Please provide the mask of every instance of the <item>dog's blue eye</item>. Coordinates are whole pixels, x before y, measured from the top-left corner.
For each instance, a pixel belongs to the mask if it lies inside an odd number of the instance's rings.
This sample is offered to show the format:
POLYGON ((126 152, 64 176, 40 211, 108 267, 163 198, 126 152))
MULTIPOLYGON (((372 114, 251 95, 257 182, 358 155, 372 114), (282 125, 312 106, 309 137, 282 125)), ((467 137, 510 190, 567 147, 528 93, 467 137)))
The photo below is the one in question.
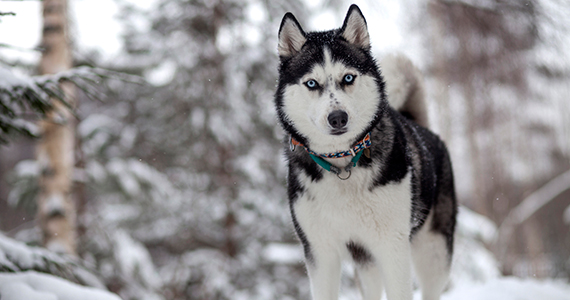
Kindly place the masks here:
POLYGON ((314 89, 318 88, 318 83, 314 80, 309 80, 304 84, 310 89, 314 89))
POLYGON ((355 76, 351 74, 348 74, 344 76, 344 82, 348 84, 352 83, 354 80, 354 78, 355 76))

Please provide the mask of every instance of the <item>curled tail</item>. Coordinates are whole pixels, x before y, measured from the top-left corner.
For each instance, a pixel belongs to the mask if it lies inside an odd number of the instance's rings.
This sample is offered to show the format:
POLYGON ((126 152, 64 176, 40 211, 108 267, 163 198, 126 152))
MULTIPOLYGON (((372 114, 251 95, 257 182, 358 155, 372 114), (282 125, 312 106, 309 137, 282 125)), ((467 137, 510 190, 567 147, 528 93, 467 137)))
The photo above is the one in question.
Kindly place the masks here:
POLYGON ((427 108, 422 74, 412 63, 408 58, 401 54, 392 54, 384 57, 380 63, 382 74, 386 83, 386 90, 388 101, 392 107, 408 118, 413 120, 420 125, 425 127, 429 127, 427 108))

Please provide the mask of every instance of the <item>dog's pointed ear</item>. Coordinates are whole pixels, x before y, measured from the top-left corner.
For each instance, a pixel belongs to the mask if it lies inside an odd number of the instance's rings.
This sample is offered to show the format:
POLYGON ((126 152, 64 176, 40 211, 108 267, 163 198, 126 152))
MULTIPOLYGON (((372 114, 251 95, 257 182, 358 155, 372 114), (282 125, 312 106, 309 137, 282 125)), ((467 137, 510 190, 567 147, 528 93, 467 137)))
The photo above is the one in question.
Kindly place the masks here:
POLYGON ((306 37, 305 33, 296 19, 292 13, 288 12, 283 18, 280 27, 278 35, 279 42, 278 43, 278 53, 280 57, 289 57, 299 52, 306 41, 306 37))
POLYGON ((350 7, 344 21, 343 25, 341 29, 341 34, 348 42, 366 50, 370 50, 370 43, 369 34, 367 28, 367 24, 365 19, 362 13, 357 5, 353 4, 350 7))

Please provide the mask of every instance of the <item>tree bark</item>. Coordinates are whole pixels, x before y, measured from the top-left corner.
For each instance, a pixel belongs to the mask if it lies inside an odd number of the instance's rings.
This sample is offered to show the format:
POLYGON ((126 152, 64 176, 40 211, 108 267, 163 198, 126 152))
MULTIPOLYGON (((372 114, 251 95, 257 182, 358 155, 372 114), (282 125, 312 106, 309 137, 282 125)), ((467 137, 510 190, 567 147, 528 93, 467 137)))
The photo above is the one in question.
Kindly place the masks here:
MULTIPOLYGON (((37 159, 41 169, 41 173, 39 181, 40 191, 38 202, 38 217, 43 235, 44 247, 57 252, 72 254, 76 253, 75 237, 76 215, 71 193, 72 187, 72 176, 74 164, 74 120, 70 110, 57 100, 53 98, 53 108, 40 123, 42 137, 37 146, 37 159)), ((43 0, 43 21, 44 19, 42 42, 43 51, 39 66, 40 74, 51 74, 72 68, 72 58, 68 33, 67 0, 43 0)), ((75 105, 74 89, 70 83, 63 83, 62 88, 65 94, 66 101, 73 106, 75 105)))

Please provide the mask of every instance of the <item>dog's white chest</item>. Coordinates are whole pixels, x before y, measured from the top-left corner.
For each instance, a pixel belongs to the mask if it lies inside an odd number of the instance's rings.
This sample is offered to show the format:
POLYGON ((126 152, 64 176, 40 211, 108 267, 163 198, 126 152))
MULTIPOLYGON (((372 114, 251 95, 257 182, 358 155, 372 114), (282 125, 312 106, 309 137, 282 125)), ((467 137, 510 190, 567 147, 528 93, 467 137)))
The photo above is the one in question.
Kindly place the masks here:
POLYGON ((294 208, 299 224, 308 236, 330 245, 344 246, 348 240, 360 240, 364 242, 373 242, 379 240, 388 232, 392 234, 399 232, 407 235, 410 230, 411 200, 410 173, 401 181, 397 183, 392 183, 370 190, 373 173, 368 169, 361 169, 355 168, 350 179, 345 181, 340 180, 333 174, 324 174, 324 178, 317 182, 313 182, 308 178, 304 179, 305 192, 296 202, 294 208))

